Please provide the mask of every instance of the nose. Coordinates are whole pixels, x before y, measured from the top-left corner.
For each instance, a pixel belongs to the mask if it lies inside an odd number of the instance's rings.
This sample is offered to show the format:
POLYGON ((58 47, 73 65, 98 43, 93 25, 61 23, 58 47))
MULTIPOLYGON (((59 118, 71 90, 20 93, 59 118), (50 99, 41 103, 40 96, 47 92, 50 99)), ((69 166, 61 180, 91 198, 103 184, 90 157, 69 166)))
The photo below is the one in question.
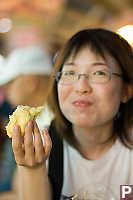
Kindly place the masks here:
POLYGON ((80 78, 76 81, 75 85, 75 89, 77 93, 81 94, 90 93, 92 90, 92 88, 90 84, 88 79, 84 76, 80 76, 80 78))

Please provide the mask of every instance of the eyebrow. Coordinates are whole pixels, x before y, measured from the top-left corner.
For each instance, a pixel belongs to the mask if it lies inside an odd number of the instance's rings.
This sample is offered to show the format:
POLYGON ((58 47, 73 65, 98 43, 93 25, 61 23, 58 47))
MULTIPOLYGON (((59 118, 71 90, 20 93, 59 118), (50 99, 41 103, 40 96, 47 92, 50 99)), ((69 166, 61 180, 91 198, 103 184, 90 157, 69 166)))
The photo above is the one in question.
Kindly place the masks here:
MULTIPOLYGON (((99 65, 104 66, 110 67, 108 65, 108 64, 101 62, 93 62, 95 63, 90 63, 92 67, 95 66, 99 65)), ((77 65, 73 62, 67 62, 69 63, 64 63, 64 66, 71 66, 71 65, 75 66, 77 65)), ((89 63, 88 64, 89 66, 89 63)))

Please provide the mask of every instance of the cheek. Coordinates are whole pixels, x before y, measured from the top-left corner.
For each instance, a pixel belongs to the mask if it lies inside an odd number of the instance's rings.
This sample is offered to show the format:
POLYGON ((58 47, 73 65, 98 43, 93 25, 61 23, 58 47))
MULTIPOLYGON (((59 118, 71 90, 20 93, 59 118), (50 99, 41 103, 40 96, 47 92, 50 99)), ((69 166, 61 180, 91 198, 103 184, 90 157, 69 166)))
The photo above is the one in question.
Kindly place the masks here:
POLYGON ((72 90, 73 89, 67 86, 62 86, 58 85, 58 94, 59 104, 62 110, 65 105, 67 101, 66 101, 70 94, 72 90))
POLYGON ((113 113, 116 114, 118 112, 121 100, 122 92, 122 88, 121 84, 119 85, 120 84, 116 85, 118 84, 114 84, 112 85, 108 85, 101 89, 102 90, 97 90, 99 91, 98 95, 99 93, 99 103, 100 107, 109 113, 113 113))

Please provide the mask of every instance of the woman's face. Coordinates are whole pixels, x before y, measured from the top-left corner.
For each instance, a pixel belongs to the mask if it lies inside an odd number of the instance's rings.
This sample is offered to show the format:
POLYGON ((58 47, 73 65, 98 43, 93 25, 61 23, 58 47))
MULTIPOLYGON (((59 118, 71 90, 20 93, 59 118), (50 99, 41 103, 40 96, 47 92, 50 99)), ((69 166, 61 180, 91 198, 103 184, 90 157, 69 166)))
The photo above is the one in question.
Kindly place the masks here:
MULTIPOLYGON (((83 76, 82 75, 78 81, 77 79, 71 84, 67 84, 63 85, 58 82, 58 90, 59 104, 62 112, 65 117, 73 124, 80 127, 94 127, 103 126, 107 124, 111 124, 119 109, 120 103, 124 98, 124 91, 125 91, 123 82, 121 78, 112 74, 111 80, 105 83, 92 83, 83 76)), ((121 71, 114 59, 108 56, 108 65, 103 58, 96 54, 88 47, 83 47, 77 54, 75 58, 70 57, 65 63, 63 67, 62 71, 71 71, 74 73, 85 74, 90 72, 93 70, 106 70, 115 72, 121 75, 121 71)))

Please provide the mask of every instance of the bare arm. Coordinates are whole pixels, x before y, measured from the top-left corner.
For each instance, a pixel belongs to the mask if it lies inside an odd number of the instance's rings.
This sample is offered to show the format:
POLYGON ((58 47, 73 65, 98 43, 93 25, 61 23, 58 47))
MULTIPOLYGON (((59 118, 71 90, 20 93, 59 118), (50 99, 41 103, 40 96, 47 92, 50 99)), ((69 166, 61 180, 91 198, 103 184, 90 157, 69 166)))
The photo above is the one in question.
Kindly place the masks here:
POLYGON ((51 200, 52 198, 52 193, 49 180, 47 174, 47 170, 45 166, 41 166, 37 168, 30 169, 22 166, 19 166, 18 172, 19 174, 19 199, 22 200, 42 200, 51 200))
POLYGON ((26 128, 24 137, 21 136, 20 132, 20 128, 19 126, 15 126, 13 133, 12 143, 13 147, 13 149, 16 161, 18 165, 19 196, 19 200, 38 200, 36 199, 43 200, 51 200, 52 198, 52 191, 46 168, 46 161, 49 156, 52 144, 51 145, 51 140, 49 136, 45 131, 44 133, 45 147, 43 146, 42 141, 39 130, 36 123, 29 122, 26 128), (33 143, 33 139, 32 132, 34 135, 34 141, 33 143))

